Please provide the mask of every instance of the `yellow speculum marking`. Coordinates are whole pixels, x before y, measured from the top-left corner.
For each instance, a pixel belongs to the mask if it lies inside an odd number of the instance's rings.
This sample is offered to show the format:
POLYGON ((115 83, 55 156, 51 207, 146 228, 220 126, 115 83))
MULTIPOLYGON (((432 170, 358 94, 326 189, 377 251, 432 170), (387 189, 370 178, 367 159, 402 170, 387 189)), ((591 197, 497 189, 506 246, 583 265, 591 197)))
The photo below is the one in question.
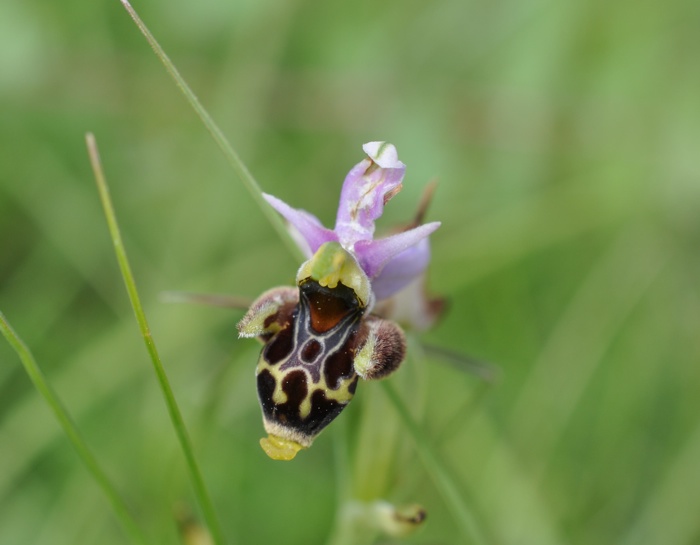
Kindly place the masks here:
POLYGON ((300 405, 300 416, 303 420, 309 416, 311 409, 311 396, 313 392, 309 391, 300 405))
MULTIPOLYGON (((318 383, 313 383, 307 375, 307 386, 308 390, 306 395, 300 406, 300 416, 304 419, 309 416, 311 409, 311 399, 315 391, 320 391, 324 392, 327 399, 331 399, 341 403, 348 403, 354 396, 349 389, 354 377, 340 379, 339 389, 335 390, 330 389, 323 374, 318 383)), ((272 398, 273 402, 279 405, 285 403, 288 398, 287 394, 283 391, 282 386, 285 376, 290 372, 296 370, 304 370, 298 366, 288 371, 281 371, 277 366, 272 366, 261 357, 258 364, 256 375, 266 369, 271 373, 275 380, 275 387, 272 398)))
POLYGON ((280 405, 286 402, 288 398, 287 394, 283 391, 282 386, 280 381, 276 380, 276 384, 274 392, 272 398, 275 404, 280 405))
POLYGON ((348 403, 353 398, 354 394, 349 391, 349 389, 354 377, 344 378, 340 380, 340 386, 337 390, 333 390, 328 387, 324 377, 320 380, 318 389, 324 391, 327 399, 331 399, 341 403, 348 403))
POLYGON ((343 404, 347 403, 353 398, 354 394, 349 391, 350 386, 353 380, 353 377, 346 379, 341 379, 339 388, 335 390, 330 389, 327 384, 323 376, 320 381, 316 384, 314 388, 309 388, 308 392, 300 406, 300 414, 301 418, 306 418, 310 414, 311 408, 311 398, 316 391, 320 391, 324 392, 327 399, 334 400, 343 404))
POLYGON ((265 359, 261 357, 257 366, 256 375, 266 369, 271 373, 275 380, 275 387, 272 398, 273 402, 278 405, 286 402, 288 398, 287 394, 282 389, 283 380, 287 373, 276 367, 271 366, 265 359))

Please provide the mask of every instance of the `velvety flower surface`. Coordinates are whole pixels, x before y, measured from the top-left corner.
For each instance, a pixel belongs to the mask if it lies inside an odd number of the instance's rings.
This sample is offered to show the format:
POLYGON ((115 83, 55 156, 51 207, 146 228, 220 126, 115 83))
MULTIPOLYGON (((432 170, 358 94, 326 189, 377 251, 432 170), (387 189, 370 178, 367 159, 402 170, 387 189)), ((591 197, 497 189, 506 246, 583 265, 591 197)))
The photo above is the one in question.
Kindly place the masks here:
POLYGON ((367 157, 352 168, 346 177, 342 188, 335 226, 332 230, 327 228, 313 215, 303 210, 295 209, 273 196, 263 194, 269 204, 288 221, 298 244, 307 257, 311 257, 321 245, 327 242, 338 242, 355 257, 365 273, 370 278, 375 297, 379 300, 389 297, 421 275, 428 265, 430 254, 427 237, 440 226, 439 222, 427 223, 384 238, 374 239, 375 221, 382 215, 384 207, 390 199, 400 191, 406 167, 399 159, 396 148, 391 144, 384 142, 369 142, 362 147, 367 157))

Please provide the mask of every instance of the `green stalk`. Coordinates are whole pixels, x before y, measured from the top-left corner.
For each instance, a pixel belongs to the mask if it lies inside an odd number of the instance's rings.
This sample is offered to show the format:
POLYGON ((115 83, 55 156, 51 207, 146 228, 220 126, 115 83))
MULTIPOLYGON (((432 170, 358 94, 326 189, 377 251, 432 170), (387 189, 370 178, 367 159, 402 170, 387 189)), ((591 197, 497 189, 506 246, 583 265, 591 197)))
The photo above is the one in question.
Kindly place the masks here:
POLYGON ((58 396, 48 383, 31 352, 8 322, 2 312, 0 312, 0 330, 19 357, 29 378, 48 405, 61 426, 65 434, 86 467, 109 500, 116 515, 133 542, 142 545, 148 543, 147 539, 131 514, 124 499, 120 495, 102 468, 82 437, 76 425, 58 396))
POLYGON ((364 387, 359 428, 355 439, 356 443, 354 450, 354 467, 352 485, 355 499, 364 502, 368 502, 387 498, 395 472, 401 427, 399 417, 391 412, 391 401, 382 395, 376 384, 363 384, 364 387), (376 418, 380 413, 383 418, 376 418))
POLYGON ((450 473, 415 420, 399 395, 389 381, 382 381, 382 385, 387 395, 397 411, 403 423, 413 438, 418 452, 437 489, 441 494, 447 506, 452 513, 453 517, 466 541, 475 545, 486 545, 488 542, 474 515, 455 485, 456 480, 450 473))
POLYGON ((134 314, 149 354, 176 434, 185 457, 195 493, 205 521, 216 545, 223 545, 224 541, 214 509, 197 463, 186 427, 155 345, 143 310, 123 243, 106 181, 103 172, 95 139, 92 134, 86 134, 86 141, 98 189, 118 262, 134 314))
POLYGON ((305 261, 305 257, 290 235, 283 221, 262 196, 262 191, 259 185, 237 153, 201 103, 147 27, 127 0, 120 0, 126 10, 146 39, 180 90, 212 136, 241 181, 291 252, 300 261, 305 261))

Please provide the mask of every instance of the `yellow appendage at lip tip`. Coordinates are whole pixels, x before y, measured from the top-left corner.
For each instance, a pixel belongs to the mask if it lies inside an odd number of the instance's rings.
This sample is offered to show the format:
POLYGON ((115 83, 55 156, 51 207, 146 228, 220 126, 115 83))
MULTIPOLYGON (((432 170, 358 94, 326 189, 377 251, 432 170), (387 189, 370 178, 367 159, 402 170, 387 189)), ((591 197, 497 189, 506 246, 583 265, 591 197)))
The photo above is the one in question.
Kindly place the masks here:
POLYGON ((260 439, 260 444, 262 448, 269 457, 274 460, 288 461, 293 459, 296 456, 297 452, 305 447, 295 441, 294 441, 270 434, 267 438, 260 439))

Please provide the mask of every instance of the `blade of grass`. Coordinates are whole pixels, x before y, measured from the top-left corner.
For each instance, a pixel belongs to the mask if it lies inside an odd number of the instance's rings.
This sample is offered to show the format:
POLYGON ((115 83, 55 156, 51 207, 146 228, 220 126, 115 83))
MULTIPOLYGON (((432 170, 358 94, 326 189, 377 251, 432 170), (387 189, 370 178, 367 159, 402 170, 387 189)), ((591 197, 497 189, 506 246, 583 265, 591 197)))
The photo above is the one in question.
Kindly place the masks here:
MULTIPOLYGON (((678 450, 669 460, 663 469, 663 473, 655 483, 651 493, 642 498, 642 505, 635 513, 626 530, 616 542, 621 545, 651 545, 655 543, 693 544, 698 542, 697 538, 700 534, 700 522, 697 516, 697 506, 700 502, 700 472, 697 467, 700 456, 700 419, 696 416, 693 428, 689 430, 678 450)), ((695 271, 691 266, 687 270, 689 287, 683 295, 686 300, 690 301, 694 309, 700 309, 700 291, 697 287, 695 271)), ((692 313, 685 318, 697 318, 697 313, 692 313)), ((675 266, 680 269, 676 261, 675 266)))
POLYGON ((180 90, 212 136, 241 181, 289 249, 292 254, 301 261, 306 259, 302 252, 292 238, 280 216, 267 204, 262 195, 262 191, 259 185, 237 153, 191 89, 155 38, 127 0, 119 0, 146 39, 180 90))
POLYGON ((486 545, 488 541, 473 513, 455 485, 456 479, 451 476, 448 470, 415 420, 399 395, 389 381, 382 381, 382 385, 386 394, 396 409, 404 425, 413 438, 416 448, 422 460, 436 487, 441 494, 447 506, 450 510, 466 542, 478 545, 486 545))
POLYGON ((97 185, 116 255, 133 311, 150 357, 176 434, 185 458, 196 497, 207 525, 216 545, 223 545, 224 541, 214 509, 199 468, 183 418, 158 353, 141 303, 122 239, 106 181, 101 165, 95 137, 88 132, 86 139, 89 154, 97 185))
POLYGON ((553 454, 596 371, 605 361, 604 357, 633 311, 648 292, 668 261, 663 242, 646 229, 633 226, 622 232, 586 277, 558 321, 540 355, 530 370, 512 409, 511 426, 521 445, 531 445, 535 436, 537 452, 533 466, 534 473, 542 477, 552 461, 553 454), (547 420, 547 426, 542 426, 542 420, 547 420))
POLYGON ((700 473, 697 468, 697 462, 700 457, 700 421, 687 437, 685 443, 665 470, 665 474, 655 488, 653 493, 644 499, 645 503, 635 516, 621 539, 615 541, 622 545, 651 545, 655 543, 693 544, 697 542, 699 524, 696 509, 691 506, 698 505, 695 501, 700 501, 700 473))
POLYGON ((82 437, 76 425, 61 400, 49 384, 29 349, 10 325, 2 312, 0 312, 0 330, 19 357, 27 374, 37 390, 47 403, 82 461, 110 502, 115 513, 133 542, 144 545, 148 542, 129 510, 126 503, 101 467, 82 437))

